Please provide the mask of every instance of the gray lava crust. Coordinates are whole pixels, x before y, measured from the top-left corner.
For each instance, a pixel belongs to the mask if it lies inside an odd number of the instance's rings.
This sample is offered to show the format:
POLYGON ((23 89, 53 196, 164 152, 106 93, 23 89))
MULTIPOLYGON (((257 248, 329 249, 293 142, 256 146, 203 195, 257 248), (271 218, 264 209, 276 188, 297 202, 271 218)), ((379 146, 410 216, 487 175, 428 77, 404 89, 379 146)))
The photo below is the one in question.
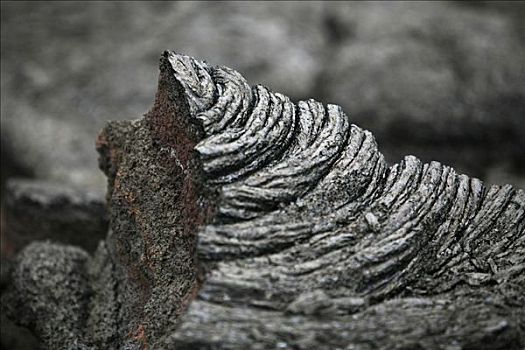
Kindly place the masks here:
POLYGON ((109 179, 107 196, 111 230, 92 257, 78 248, 34 242, 19 255, 10 292, 3 296, 11 317, 33 329, 48 349, 501 349, 522 349, 525 345, 525 191, 507 186, 489 186, 437 162, 423 163, 411 155, 393 166, 386 163, 371 133, 356 126, 340 107, 311 100, 296 102, 263 86, 250 87, 240 74, 226 67, 215 67, 186 56, 165 52, 161 59, 161 73, 154 107, 142 120, 110 122, 99 136, 100 166, 109 179))

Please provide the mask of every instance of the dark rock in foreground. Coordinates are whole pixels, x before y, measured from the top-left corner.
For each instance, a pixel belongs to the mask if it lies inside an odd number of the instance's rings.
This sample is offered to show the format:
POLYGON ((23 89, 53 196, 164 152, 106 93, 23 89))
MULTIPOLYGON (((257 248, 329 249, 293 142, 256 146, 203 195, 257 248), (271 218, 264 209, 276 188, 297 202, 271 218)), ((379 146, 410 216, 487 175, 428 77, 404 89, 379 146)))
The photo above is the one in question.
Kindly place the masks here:
POLYGON ((109 235, 91 258, 79 248, 38 243, 30 245, 19 256, 10 293, 4 296, 14 318, 35 330, 49 349, 196 349, 329 349, 336 348, 359 349, 521 349, 525 344, 525 191, 506 186, 488 186, 437 162, 424 164, 412 155, 389 167, 370 133, 355 126, 337 105, 325 106, 313 100, 292 103, 287 97, 261 86, 250 87, 241 75, 231 69, 211 66, 188 57, 167 52, 161 58, 161 73, 154 107, 143 119, 110 123, 99 136, 100 165, 108 177, 108 199, 111 222, 109 235))

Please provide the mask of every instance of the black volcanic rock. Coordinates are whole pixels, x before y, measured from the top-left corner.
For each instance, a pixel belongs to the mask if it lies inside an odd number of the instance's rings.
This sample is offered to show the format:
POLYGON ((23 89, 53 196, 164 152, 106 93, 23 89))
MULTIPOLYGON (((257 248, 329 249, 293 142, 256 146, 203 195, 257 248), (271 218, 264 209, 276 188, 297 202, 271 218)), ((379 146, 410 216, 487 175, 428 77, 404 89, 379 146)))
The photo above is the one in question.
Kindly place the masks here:
POLYGON ((3 297, 9 316, 32 328, 50 349, 198 349, 320 349, 343 348, 370 349, 456 348, 479 349, 521 349, 525 344, 525 292, 525 191, 508 186, 485 186, 480 180, 456 173, 453 169, 436 162, 424 163, 411 155, 391 166, 383 158, 371 133, 356 126, 340 107, 309 100, 293 103, 289 98, 259 85, 251 87, 237 71, 212 65, 167 51, 161 58, 161 72, 154 106, 142 120, 110 122, 98 137, 99 163, 108 178, 110 233, 91 258, 78 248, 35 242, 20 253, 13 275, 14 282, 3 297))

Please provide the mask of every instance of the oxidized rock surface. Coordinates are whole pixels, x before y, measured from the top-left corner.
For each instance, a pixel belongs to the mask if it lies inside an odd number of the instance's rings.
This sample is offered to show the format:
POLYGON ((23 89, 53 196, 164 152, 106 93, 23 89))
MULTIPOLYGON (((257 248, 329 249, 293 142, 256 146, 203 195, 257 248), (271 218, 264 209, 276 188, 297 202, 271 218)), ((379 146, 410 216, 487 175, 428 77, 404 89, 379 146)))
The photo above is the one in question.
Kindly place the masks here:
POLYGON ((92 258, 77 248, 46 244, 32 244, 19 257, 7 305, 15 308, 18 320, 33 327, 48 348, 202 349, 322 349, 335 348, 358 349, 521 349, 525 344, 525 191, 506 186, 488 186, 437 162, 424 164, 412 155, 389 167, 370 132, 360 129, 339 107, 310 100, 295 103, 263 86, 250 87, 240 74, 228 68, 214 66, 167 51, 161 59, 161 72, 155 105, 143 119, 110 123, 99 136, 100 165, 108 177, 108 201, 111 221, 109 234, 92 258))

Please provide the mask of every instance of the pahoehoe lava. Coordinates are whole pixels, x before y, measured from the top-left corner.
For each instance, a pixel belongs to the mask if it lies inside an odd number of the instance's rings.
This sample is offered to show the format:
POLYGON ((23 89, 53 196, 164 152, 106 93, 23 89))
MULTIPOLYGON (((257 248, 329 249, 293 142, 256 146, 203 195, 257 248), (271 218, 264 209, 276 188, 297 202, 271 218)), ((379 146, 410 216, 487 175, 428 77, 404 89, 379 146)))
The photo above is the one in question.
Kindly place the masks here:
POLYGON ((424 164, 412 155, 393 165, 387 165, 372 134, 354 125, 340 107, 311 100, 296 102, 261 85, 251 87, 238 72, 167 51, 162 56, 158 91, 153 109, 141 120, 109 123, 97 140, 101 167, 108 177, 108 200, 111 221, 109 234, 92 258, 77 248, 41 243, 32 244, 20 254, 8 300, 12 317, 33 328, 48 348, 59 349, 175 349, 521 349, 525 344, 525 191, 507 186, 488 186, 437 162, 424 164), (48 281, 56 281, 55 292, 48 281))

